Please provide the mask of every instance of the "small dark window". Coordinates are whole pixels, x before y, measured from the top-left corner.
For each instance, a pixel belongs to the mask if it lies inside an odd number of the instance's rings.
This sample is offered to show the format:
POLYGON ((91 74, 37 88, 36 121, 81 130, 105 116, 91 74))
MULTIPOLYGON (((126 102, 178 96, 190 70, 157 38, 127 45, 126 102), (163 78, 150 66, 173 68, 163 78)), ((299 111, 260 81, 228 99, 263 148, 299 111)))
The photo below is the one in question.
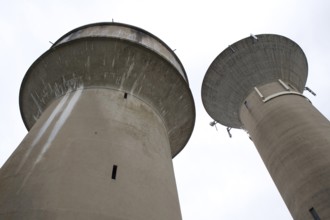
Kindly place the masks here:
POLYGON ((127 93, 125 91, 124 95, 124 99, 127 99, 127 93))
POLYGON ((114 179, 116 179, 117 169, 117 165, 113 165, 112 174, 112 179, 116 180, 114 179))
POLYGON ((313 207, 309 209, 310 212, 314 219, 315 220, 321 220, 316 211, 313 207))

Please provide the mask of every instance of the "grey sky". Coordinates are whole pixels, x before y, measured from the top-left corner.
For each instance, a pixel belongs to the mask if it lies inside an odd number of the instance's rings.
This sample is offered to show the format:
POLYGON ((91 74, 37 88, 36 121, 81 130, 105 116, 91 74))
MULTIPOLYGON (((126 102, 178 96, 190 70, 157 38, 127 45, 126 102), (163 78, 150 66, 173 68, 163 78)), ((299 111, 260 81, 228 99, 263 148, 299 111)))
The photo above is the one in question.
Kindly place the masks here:
POLYGON ((211 119, 204 110, 200 97, 202 81, 207 69, 216 56, 229 45, 252 34, 272 33, 283 35, 298 43, 307 56, 309 68, 308 86, 317 93, 316 97, 306 93, 312 102, 326 117, 330 118, 329 96, 330 68, 329 56, 330 46, 330 2, 325 0, 280 0, 272 1, 258 0, 224 1, 220 0, 188 1, 171 0, 165 1, 125 1, 77 0, 71 1, 15 0, 7 1, 1 0, 0 13, 0 66, 1 72, 0 89, 0 100, 2 104, 0 110, 0 167, 19 144, 27 133, 20 116, 18 101, 19 88, 25 73, 31 64, 60 37, 74 28, 91 23, 111 20, 136 26, 146 30, 160 38, 175 51, 185 68, 195 100, 197 115, 194 132, 186 147, 174 160, 174 165, 183 219, 188 220, 199 220, 203 219, 214 220, 222 219, 231 220, 265 220, 288 220, 292 219, 255 148, 245 132, 232 129, 233 138, 229 138, 225 127, 218 125, 218 131, 208 125, 211 119))

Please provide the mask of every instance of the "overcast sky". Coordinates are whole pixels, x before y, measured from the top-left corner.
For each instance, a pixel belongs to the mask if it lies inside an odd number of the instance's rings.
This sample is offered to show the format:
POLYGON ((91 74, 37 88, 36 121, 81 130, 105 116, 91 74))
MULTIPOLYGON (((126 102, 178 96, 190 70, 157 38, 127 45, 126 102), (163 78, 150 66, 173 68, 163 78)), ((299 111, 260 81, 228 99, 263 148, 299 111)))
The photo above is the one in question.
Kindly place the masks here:
POLYGON ((245 133, 239 130, 232 130, 233 137, 229 138, 225 127, 218 125, 218 131, 208 123, 212 120, 205 111, 201 101, 201 89, 202 81, 207 69, 216 56, 229 45, 252 34, 272 33, 283 35, 298 43, 307 56, 309 67, 309 74, 307 85, 316 92, 317 96, 305 94, 320 111, 329 119, 330 115, 329 97, 330 67, 330 1, 324 0, 283 0, 265 1, 250 0, 182 1, 178 0, 156 1, 133 1, 118 0, 114 1, 60 0, 54 1, 38 0, 12 0, 8 1, 0 0, 0 99, 1 103, 0 114, 0 167, 5 162, 27 133, 20 116, 18 101, 19 88, 24 75, 31 64, 52 45, 48 41, 53 42, 72 29, 90 23, 110 21, 125 23, 142 28, 162 39, 168 46, 174 49, 186 70, 194 97, 197 112, 195 128, 190 140, 183 151, 173 160, 183 219, 188 220, 244 220, 288 220, 292 219, 253 144, 245 133))

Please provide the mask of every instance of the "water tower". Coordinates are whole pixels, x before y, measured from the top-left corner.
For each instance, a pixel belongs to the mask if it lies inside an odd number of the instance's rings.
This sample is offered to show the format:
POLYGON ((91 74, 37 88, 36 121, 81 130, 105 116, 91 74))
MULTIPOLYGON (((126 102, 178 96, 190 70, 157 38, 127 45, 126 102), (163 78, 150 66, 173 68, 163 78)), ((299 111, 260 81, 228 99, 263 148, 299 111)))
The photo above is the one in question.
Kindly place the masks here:
POLYGON ((294 219, 300 220, 321 219, 330 219, 330 123, 312 104, 303 94, 307 77, 307 71, 308 67, 306 58, 301 48, 293 41, 285 37, 277 35, 265 34, 245 38, 231 45, 216 57, 207 71, 202 86, 202 98, 204 106, 209 115, 217 122, 229 128, 241 128, 248 132, 289 210, 294 219))
POLYGON ((167 220, 181 220, 181 215, 173 168, 172 159, 183 149, 190 137, 194 126, 195 112, 194 102, 183 66, 172 50, 157 37, 139 28, 119 23, 98 23, 77 28, 66 34, 53 44, 51 48, 38 58, 28 70, 22 82, 19 99, 22 118, 29 132, 22 142, 0 170, 0 215, 2 219, 101 219, 144 220, 148 219, 167 220))

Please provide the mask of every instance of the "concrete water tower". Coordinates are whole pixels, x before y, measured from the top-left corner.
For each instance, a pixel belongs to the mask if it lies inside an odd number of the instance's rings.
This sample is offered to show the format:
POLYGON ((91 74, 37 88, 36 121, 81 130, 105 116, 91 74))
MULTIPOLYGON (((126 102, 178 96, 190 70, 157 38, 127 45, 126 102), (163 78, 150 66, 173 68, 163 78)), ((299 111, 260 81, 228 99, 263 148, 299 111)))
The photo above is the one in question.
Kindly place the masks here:
POLYGON ((307 77, 307 60, 301 48, 294 41, 282 36, 268 34, 248 37, 237 42, 225 49, 211 64, 205 76, 202 87, 202 98, 204 106, 209 115, 217 122, 229 128, 239 128, 244 129, 248 132, 289 210, 294 219, 300 220, 323 219, 330 219, 330 123, 311 103, 303 94, 307 77))
POLYGON ((34 62, 27 72, 22 83, 19 98, 22 118, 29 132, 22 142, 0 170, 0 219, 89 219, 180 220, 181 215, 172 162, 172 158, 182 150, 191 136, 195 120, 195 107, 184 68, 175 54, 168 46, 155 36, 139 28, 119 23, 97 23, 78 28, 64 35, 47 51, 34 62))

